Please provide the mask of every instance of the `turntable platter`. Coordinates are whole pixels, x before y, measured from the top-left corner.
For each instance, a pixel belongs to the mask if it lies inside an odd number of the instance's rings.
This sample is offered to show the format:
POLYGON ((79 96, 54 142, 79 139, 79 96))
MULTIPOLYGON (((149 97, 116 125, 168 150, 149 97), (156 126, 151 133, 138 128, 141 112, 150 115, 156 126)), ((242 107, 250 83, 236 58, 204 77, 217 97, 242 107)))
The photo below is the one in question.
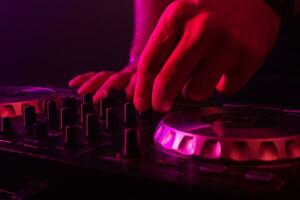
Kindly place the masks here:
POLYGON ((156 144, 168 153, 186 156, 191 156, 209 159, 226 159, 238 161, 274 161, 286 159, 294 159, 300 157, 300 117, 295 113, 280 111, 243 108, 221 107, 208 107, 189 110, 179 111, 166 115, 162 120, 157 129, 154 137, 156 144))
POLYGON ((49 88, 39 87, 0 87, 0 117, 3 117, 7 116, 11 117, 18 116, 22 115, 22 110, 24 106, 29 105, 33 105, 35 108, 37 113, 39 113, 43 112, 43 107, 44 107, 43 103, 47 100, 51 100, 49 99, 56 100, 57 98, 57 94, 55 90, 49 88))

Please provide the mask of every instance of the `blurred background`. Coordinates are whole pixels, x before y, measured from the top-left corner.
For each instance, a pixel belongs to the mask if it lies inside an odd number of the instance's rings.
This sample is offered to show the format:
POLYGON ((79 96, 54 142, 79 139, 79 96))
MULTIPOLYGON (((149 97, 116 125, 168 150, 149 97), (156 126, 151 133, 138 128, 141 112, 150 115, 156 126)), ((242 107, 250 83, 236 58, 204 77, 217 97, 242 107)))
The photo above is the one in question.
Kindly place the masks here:
MULTIPOLYGON (((50 85, 67 86, 68 81, 75 75, 88 71, 97 71, 101 69, 118 70, 127 64, 133 26, 133 0, 12 0, 3 0, 0 9, 0 86, 15 85, 50 85)), ((300 94, 297 92, 300 86, 300 30, 299 17, 282 25, 278 40, 271 55, 266 60, 264 65, 253 78, 233 99, 245 99, 249 101, 258 100, 264 103, 270 103, 270 99, 280 103, 288 99, 300 103, 300 94)))
POLYGON ((1 71, 0 86, 7 85, 31 85, 35 84, 40 85, 66 85, 69 79, 74 75, 91 70, 97 70, 100 68, 117 69, 125 65, 128 61, 128 52, 131 40, 133 15, 132 8, 132 0, 25 0, 6 0, 1 1, 0 12, 0 65, 1 71))

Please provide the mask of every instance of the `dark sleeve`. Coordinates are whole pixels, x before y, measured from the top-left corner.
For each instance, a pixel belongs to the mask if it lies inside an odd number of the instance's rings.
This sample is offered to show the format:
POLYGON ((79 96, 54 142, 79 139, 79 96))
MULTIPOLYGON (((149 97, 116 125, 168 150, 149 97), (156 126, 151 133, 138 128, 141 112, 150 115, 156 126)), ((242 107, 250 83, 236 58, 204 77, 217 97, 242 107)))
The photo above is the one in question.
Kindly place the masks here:
POLYGON ((299 16, 300 14, 300 0, 295 0, 295 15, 299 16))

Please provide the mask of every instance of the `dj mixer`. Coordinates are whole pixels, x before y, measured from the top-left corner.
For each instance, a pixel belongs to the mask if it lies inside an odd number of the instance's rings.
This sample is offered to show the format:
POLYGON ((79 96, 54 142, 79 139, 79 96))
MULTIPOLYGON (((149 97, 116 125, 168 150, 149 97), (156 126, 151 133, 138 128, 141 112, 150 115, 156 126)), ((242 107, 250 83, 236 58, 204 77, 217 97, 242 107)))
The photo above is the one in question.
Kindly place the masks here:
POLYGON ((87 94, 82 97, 77 96, 72 90, 52 87, 0 87, 0 115, 1 119, 0 142, 0 199, 88 199, 103 198, 103 196, 129 198, 186 198, 211 199, 224 198, 251 199, 255 198, 290 199, 297 197, 300 186, 300 110, 283 106, 269 106, 265 105, 210 102, 201 104, 179 101, 171 112, 164 115, 150 111, 146 112, 137 112, 133 103, 126 100, 126 95, 121 91, 111 91, 107 98, 100 101, 98 105, 92 103, 92 94, 87 94))

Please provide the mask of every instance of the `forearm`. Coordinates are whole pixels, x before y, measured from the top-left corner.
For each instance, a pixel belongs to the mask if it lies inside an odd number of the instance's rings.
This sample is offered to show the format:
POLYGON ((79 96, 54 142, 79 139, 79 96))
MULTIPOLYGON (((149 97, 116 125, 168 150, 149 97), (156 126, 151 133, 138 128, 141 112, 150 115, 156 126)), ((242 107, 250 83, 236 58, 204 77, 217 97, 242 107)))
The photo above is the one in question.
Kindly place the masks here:
POLYGON ((163 12, 167 6, 175 0, 134 0, 135 20, 134 35, 130 55, 133 59, 134 58, 139 56, 143 50, 146 44, 160 17, 163 12))

